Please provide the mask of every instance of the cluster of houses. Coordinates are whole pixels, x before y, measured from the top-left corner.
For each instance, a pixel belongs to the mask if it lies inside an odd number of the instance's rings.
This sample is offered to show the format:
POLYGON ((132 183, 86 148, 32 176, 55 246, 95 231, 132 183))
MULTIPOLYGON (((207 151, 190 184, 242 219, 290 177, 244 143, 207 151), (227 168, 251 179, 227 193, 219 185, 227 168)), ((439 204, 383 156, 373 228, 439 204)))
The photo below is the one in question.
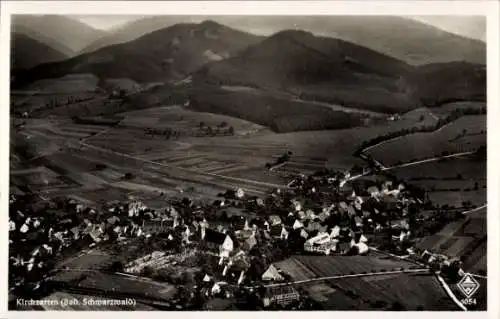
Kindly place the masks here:
MULTIPOLYGON (((170 204, 160 210, 151 210, 139 200, 132 200, 125 204, 117 203, 110 204, 104 211, 99 212, 70 201, 65 209, 72 209, 72 214, 64 213, 56 222, 25 216, 19 211, 9 222, 11 245, 15 241, 26 241, 29 234, 36 233, 36 240, 30 240, 31 248, 11 257, 11 267, 24 267, 29 272, 45 258, 69 246, 91 247, 110 240, 120 241, 133 237, 155 238, 162 233, 161 240, 170 241, 188 249, 194 245, 202 247, 203 251, 217 257, 220 274, 206 274, 203 280, 211 283, 208 294, 220 294, 221 288, 216 278, 235 277, 237 286, 244 283, 251 263, 250 253, 261 246, 282 242, 288 243, 296 252, 316 254, 368 254, 370 249, 368 243, 372 234, 385 229, 398 232, 393 235, 399 242, 410 238, 410 226, 406 219, 409 205, 416 203, 407 193, 404 185, 390 182, 367 182, 362 179, 353 179, 350 173, 338 174, 330 175, 300 177, 289 184, 290 190, 273 190, 266 199, 248 197, 242 189, 232 192, 232 199, 217 200, 209 207, 196 206, 189 200, 170 204), (207 212, 215 210, 237 211, 224 221, 214 218, 207 212), (255 213, 244 208, 245 204, 255 208, 255 213)), ((282 288, 266 293, 264 304, 278 303, 283 304, 296 299, 299 293, 282 288)), ((127 271, 135 272, 164 258, 165 253, 157 252, 126 266, 127 271)), ((279 281, 283 279, 271 265, 262 275, 262 281, 279 281)))

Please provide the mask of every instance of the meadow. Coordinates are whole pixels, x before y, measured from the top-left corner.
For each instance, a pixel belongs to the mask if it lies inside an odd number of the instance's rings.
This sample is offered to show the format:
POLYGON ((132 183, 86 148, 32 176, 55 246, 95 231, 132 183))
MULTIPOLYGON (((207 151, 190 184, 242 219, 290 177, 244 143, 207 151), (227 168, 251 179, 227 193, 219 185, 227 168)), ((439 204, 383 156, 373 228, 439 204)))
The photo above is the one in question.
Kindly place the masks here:
POLYGON ((441 155, 475 151, 478 147, 486 145, 486 115, 475 115, 473 116, 464 116, 453 122, 440 128, 436 131, 428 133, 416 133, 403 136, 387 141, 366 151, 366 153, 387 166, 441 156, 441 155))

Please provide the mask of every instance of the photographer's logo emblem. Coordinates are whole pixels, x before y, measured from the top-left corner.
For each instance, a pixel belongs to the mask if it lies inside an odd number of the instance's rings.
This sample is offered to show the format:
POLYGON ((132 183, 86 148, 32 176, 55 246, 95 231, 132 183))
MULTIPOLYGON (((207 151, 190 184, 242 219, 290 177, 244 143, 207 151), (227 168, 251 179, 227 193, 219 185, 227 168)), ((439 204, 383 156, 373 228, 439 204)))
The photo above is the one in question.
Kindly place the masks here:
POLYGON ((460 281, 457 286, 466 297, 469 298, 479 289, 480 285, 477 281, 472 275, 468 274, 466 274, 460 281))

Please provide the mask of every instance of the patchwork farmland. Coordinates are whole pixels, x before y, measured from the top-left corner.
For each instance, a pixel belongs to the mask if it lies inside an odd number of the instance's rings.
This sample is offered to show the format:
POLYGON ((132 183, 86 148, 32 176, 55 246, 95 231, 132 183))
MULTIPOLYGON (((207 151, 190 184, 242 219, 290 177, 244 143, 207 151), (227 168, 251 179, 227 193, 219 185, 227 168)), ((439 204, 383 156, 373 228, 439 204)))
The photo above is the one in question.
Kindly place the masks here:
POLYGON ((426 271, 418 272, 419 266, 403 260, 372 252, 369 256, 296 256, 274 264, 277 268, 291 277, 293 281, 300 281, 299 285, 304 289, 317 301, 327 307, 341 310, 358 309, 373 309, 389 307, 397 305, 407 310, 414 310, 425 309, 440 310, 455 309, 456 305, 450 300, 434 275, 426 271), (319 281, 306 281, 315 278, 346 275, 346 277, 319 281), (407 270, 409 273, 398 273, 402 270, 407 270), (353 274, 361 274, 360 276, 349 277, 353 274))
POLYGON ((432 251, 438 252, 451 257, 464 257, 464 271, 476 272, 482 272, 486 273, 487 261, 487 256, 486 251, 487 247, 486 222, 486 207, 482 209, 468 213, 464 219, 453 222, 447 225, 438 233, 423 239, 418 243, 418 247, 432 251))
POLYGON ((409 262, 391 257, 384 254, 372 252, 369 256, 294 256, 288 259, 275 263, 276 268, 289 275, 295 281, 305 280, 323 277, 338 276, 355 274, 370 273, 416 269, 421 267, 409 262))
POLYGON ((53 187, 45 191, 44 196, 48 197, 69 194, 80 188, 79 197, 91 202, 103 202, 106 196, 100 196, 102 188, 114 189, 119 195, 110 197, 123 198, 132 193, 155 199, 163 196, 179 196, 183 193, 200 199, 213 198, 228 188, 242 188, 250 195, 262 195, 271 188, 286 184, 297 174, 309 174, 322 168, 348 169, 355 164, 363 164, 362 160, 351 156, 362 141, 369 139, 375 134, 384 134, 406 128, 436 123, 436 116, 426 108, 417 109, 409 112, 396 121, 388 121, 378 118, 370 126, 334 131, 297 132, 276 134, 261 126, 244 120, 213 114, 193 111, 186 107, 170 106, 128 112, 119 114, 125 120, 117 127, 83 124, 77 124, 66 118, 53 118, 49 120, 28 119, 19 134, 30 143, 35 142, 34 155, 39 158, 31 164, 35 167, 45 167, 72 181, 71 187, 53 187), (235 135, 196 137, 201 125, 215 127, 222 124, 233 127, 235 135), (176 138, 145 134, 146 128, 171 129, 180 131, 176 138), (271 170, 264 167, 286 151, 291 151, 293 155, 290 161, 271 170), (127 173, 132 174, 134 180, 122 180, 127 173))
POLYGON ((430 199, 433 203, 441 206, 446 205, 451 205, 455 207, 462 207, 464 202, 469 202, 473 205, 480 206, 486 203, 487 176, 486 162, 476 155, 466 155, 458 157, 442 159, 438 161, 423 163, 419 164, 417 169, 413 166, 394 168, 389 171, 391 175, 393 175, 425 190, 430 199))
POLYGON ((424 310, 434 311, 455 309, 459 309, 447 295, 436 278, 430 274, 411 273, 388 276, 378 276, 362 278, 349 278, 332 281, 330 284, 335 291, 330 297, 328 301, 328 306, 333 306, 337 309, 347 310, 343 304, 345 299, 350 299, 362 305, 362 308, 369 309, 388 307, 396 310, 424 310))
POLYGON ((368 150, 365 152, 386 166, 389 166, 436 157, 443 155, 450 154, 475 151, 478 147, 486 145, 486 115, 471 115, 462 117, 455 121, 448 124, 433 132, 425 133, 415 133, 390 140, 368 150))

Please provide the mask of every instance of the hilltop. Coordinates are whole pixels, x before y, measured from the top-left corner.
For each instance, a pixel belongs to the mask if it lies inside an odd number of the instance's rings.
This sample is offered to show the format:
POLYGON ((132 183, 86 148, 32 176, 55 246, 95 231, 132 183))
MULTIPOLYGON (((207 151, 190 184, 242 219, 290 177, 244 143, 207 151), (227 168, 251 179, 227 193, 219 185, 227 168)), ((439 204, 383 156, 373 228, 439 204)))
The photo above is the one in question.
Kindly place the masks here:
POLYGON ((337 38, 363 46, 414 65, 460 61, 482 64, 486 64, 486 46, 484 42, 453 34, 427 24, 406 18, 393 16, 261 16, 221 16, 211 17, 155 16, 138 19, 126 24, 107 34, 85 48, 83 52, 90 52, 106 46, 131 41, 151 32, 182 22, 194 22, 194 20, 211 18, 233 28, 250 32, 269 35, 286 29, 300 29, 318 35, 337 38))
POLYGON ((270 91, 285 91, 297 99, 311 101, 320 101, 342 105, 346 107, 357 108, 386 113, 403 112, 416 108, 421 104, 435 106, 449 100, 484 100, 485 84, 485 70, 483 66, 474 64, 457 62, 434 64, 416 67, 378 52, 342 40, 318 36, 302 31, 289 30, 280 32, 249 48, 237 56, 205 66, 192 77, 195 84, 203 83, 218 87, 241 86, 270 91))
POLYGON ((207 63, 224 59, 233 55, 250 45, 259 41, 260 37, 234 30, 211 21, 206 21, 199 24, 179 24, 153 32, 133 41, 122 44, 111 46, 61 62, 41 65, 23 74, 21 84, 29 83, 39 79, 60 77, 71 73, 92 73, 101 79, 112 78, 129 78, 140 83, 161 82, 167 82, 173 80, 180 80, 207 63))

